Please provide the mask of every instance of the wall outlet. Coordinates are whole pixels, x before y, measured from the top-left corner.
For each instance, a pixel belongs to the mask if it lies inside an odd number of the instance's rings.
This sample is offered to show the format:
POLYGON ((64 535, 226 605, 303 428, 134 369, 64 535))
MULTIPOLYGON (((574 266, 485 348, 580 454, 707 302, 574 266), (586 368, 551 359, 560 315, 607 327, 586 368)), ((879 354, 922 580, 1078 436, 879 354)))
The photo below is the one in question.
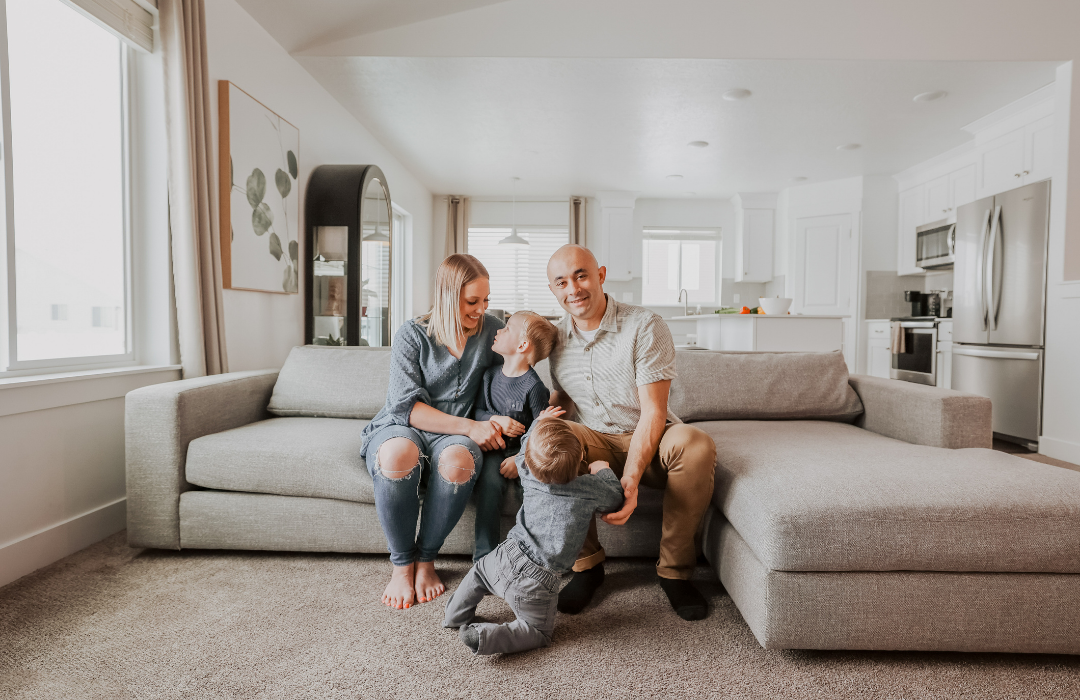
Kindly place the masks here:
POLYGON ((628 303, 633 304, 633 292, 623 292, 622 295, 622 299, 621 299, 623 303, 628 303))
POLYGON ((733 300, 735 304, 736 304, 740 303, 741 297, 740 293, 735 293, 733 296, 733 300))

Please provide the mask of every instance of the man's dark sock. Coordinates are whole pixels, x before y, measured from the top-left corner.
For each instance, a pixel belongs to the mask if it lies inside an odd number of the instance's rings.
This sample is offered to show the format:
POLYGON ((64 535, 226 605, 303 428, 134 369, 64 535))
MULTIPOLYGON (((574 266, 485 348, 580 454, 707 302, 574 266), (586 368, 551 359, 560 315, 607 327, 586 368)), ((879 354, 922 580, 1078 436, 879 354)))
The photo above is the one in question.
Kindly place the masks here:
POLYGON ((557 608, 560 612, 567 614, 576 614, 580 612, 588 605, 597 589, 604 581, 604 571, 603 562, 590 569, 579 572, 575 572, 569 583, 559 593, 557 608))
POLYGON ((705 599, 690 581, 678 579, 669 579, 658 577, 661 587, 667 596, 672 607, 682 619, 690 621, 704 619, 707 614, 707 604, 705 599))
POLYGON ((463 625, 459 630, 459 639, 475 653, 478 651, 479 643, 479 633, 473 625, 463 625))

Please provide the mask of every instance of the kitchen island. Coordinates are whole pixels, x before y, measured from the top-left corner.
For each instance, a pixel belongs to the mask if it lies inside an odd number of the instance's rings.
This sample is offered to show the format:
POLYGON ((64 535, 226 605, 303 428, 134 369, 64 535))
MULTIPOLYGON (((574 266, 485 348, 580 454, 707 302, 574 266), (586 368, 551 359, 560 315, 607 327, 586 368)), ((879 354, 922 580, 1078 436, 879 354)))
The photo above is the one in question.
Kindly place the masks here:
POLYGON ((804 315, 723 314, 703 314, 672 317, 671 321, 696 321, 697 344, 703 349, 729 351, 819 352, 839 351, 843 349, 844 320, 848 316, 834 315, 810 316, 804 315))

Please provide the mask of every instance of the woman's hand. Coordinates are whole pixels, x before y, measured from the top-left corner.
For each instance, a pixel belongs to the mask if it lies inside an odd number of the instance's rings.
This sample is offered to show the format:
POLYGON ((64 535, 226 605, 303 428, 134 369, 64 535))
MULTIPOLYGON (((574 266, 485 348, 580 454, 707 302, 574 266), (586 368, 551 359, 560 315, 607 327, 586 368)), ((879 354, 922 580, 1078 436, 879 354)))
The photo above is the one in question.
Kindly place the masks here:
POLYGON ((518 437, 525 433, 525 426, 521 423, 507 416, 492 416, 489 420, 499 428, 502 434, 511 437, 518 437))
POLYGON ((507 457, 502 462, 500 466, 500 473, 504 478, 511 479, 518 478, 519 475, 516 463, 516 457, 507 457))
POLYGON ((467 436, 471 439, 484 451, 491 451, 497 449, 505 449, 505 443, 502 437, 499 427, 490 421, 473 421, 467 436))
POLYGON ((549 406, 541 412, 537 417, 537 419, 550 418, 556 418, 565 414, 566 412, 561 406, 549 406))

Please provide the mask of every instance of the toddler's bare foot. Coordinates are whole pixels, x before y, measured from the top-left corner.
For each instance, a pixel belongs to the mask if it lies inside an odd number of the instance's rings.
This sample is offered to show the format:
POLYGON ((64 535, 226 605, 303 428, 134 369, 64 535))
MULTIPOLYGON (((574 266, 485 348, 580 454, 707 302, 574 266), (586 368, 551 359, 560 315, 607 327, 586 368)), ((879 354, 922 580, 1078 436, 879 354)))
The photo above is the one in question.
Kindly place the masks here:
POLYGON ((435 571, 434 562, 420 562, 416 564, 415 581, 415 589, 420 603, 428 602, 439 596, 445 592, 445 586, 435 571))
POLYGON ((398 609, 408 608, 416 602, 416 592, 414 585, 415 564, 404 566, 394 566, 392 577, 385 590, 381 600, 386 606, 398 609))

